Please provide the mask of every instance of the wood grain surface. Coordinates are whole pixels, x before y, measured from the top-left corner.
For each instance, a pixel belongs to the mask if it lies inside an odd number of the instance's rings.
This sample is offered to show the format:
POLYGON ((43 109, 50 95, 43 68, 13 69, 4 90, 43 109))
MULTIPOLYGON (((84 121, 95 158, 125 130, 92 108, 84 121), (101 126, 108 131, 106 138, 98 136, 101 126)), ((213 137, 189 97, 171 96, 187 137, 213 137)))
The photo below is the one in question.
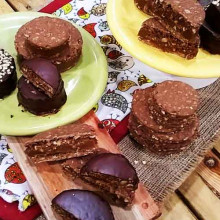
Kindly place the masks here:
POLYGON ((203 180, 197 173, 193 173, 188 179, 179 189, 179 191, 183 194, 191 209, 195 211, 200 219, 209 220, 216 220, 220 219, 220 216, 219 211, 215 211, 220 209, 220 201, 219 199, 212 191, 203 180))
MULTIPOLYGON (((12 6, 14 10, 19 11, 37 11, 41 9, 47 5, 54 0, 7 0, 8 3, 12 6)), ((3 0, 0 0, 1 1, 3 0)))
MULTIPOLYGON (((51 208, 51 201, 54 197, 60 193, 65 190, 72 189, 87 189, 91 190, 91 187, 90 187, 79 180, 74 182, 70 180, 64 175, 61 167, 59 163, 42 163, 35 165, 29 160, 24 152, 24 143, 31 138, 27 137, 6 137, 10 148, 12 149, 14 155, 17 160, 33 191, 36 198, 44 213, 48 220, 52 220, 59 219, 55 214, 51 208)), ((158 206, 153 200, 143 185, 139 183, 139 186, 135 194, 134 204, 130 210, 126 210, 112 205, 113 212, 116 220, 120 220, 124 219, 129 220, 149 220, 154 218, 160 215, 160 211, 158 206)), ((120 153, 119 149, 106 130, 98 127, 99 120, 95 115, 93 111, 92 111, 78 121, 91 125, 95 129, 97 137, 98 142, 98 146, 107 150, 114 153, 120 153)))
POLYGON ((165 200, 164 206, 162 210, 162 216, 158 219, 161 220, 195 220, 197 219, 187 206, 183 203, 181 199, 174 193, 174 194, 165 200))
MULTIPOLYGON (((176 193, 175 193, 165 200, 163 210, 163 214, 160 218, 160 220, 196 220, 194 219, 216 220, 220 219, 220 215, 219 212, 220 208, 218 194, 220 194, 219 187, 220 182, 219 172, 214 172, 207 167, 202 163, 192 175, 187 179, 176 193), (213 198, 205 200, 207 196, 211 196, 213 198), (190 193, 197 196, 194 199, 190 194, 190 193)), ((0 0, 0 14, 9 13, 13 11, 12 7, 17 11, 26 10, 24 11, 31 10, 35 11, 42 7, 50 1, 44 0, 10 0, 10 7, 4 0, 0 0)), ((215 142, 215 145, 213 146, 214 152, 210 151, 206 156, 210 155, 220 158, 220 139, 215 142)))
POLYGON ((9 13, 15 11, 6 3, 8 2, 3 1, 5 0, 0 0, 0 14, 2 14, 9 13))

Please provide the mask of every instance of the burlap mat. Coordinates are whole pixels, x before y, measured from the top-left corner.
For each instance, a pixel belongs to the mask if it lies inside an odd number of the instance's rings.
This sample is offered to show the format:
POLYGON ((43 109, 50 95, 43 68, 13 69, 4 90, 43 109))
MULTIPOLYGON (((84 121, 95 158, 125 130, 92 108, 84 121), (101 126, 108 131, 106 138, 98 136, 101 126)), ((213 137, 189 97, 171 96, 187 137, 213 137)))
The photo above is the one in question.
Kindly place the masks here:
POLYGON ((170 193, 177 189, 196 167, 201 161, 207 150, 211 147, 211 143, 215 140, 220 129, 220 78, 215 83, 203 89, 199 90, 201 101, 199 112, 200 122, 200 136, 189 148, 189 149, 179 154, 166 156, 159 156, 144 149, 134 141, 127 135, 119 144, 119 146, 122 151, 128 158, 135 167, 139 175, 141 181, 145 184, 152 196, 157 201, 161 201, 170 193))

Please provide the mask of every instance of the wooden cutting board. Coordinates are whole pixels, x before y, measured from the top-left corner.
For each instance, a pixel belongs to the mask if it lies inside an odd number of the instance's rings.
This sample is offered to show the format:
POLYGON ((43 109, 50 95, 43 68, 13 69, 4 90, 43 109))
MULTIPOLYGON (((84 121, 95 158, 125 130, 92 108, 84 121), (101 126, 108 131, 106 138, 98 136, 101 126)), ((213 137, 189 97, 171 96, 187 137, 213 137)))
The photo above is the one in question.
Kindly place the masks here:
MULTIPOLYGON (((35 165, 27 158, 24 152, 24 142, 31 137, 9 137, 8 135, 7 139, 8 143, 14 154, 33 191, 34 194, 45 215, 48 220, 55 220, 60 218, 55 214, 51 208, 51 201, 56 195, 65 190, 72 189, 90 189, 87 185, 83 183, 79 180, 74 181, 74 182, 70 180, 63 174, 61 166, 57 163, 42 163, 35 165)), ((124 209, 114 206, 112 206, 113 212, 116 220, 145 220, 156 219, 160 214, 160 209, 151 197, 146 189, 143 184, 139 184, 138 190, 137 190, 135 195, 134 204, 130 210, 124 209)), ((93 111, 91 111, 79 121, 85 123, 91 125, 95 128, 97 136, 99 146, 106 149, 111 152, 116 153, 120 152, 119 149, 110 136, 106 130, 98 126, 99 121, 95 115, 93 111)))

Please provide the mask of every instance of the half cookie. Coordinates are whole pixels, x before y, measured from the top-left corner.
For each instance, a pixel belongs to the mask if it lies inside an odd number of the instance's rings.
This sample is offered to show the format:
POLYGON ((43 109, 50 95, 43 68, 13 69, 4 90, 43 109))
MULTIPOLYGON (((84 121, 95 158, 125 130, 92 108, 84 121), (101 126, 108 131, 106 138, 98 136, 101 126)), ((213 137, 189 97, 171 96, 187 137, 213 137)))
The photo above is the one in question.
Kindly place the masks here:
POLYGON ((55 197, 52 201, 52 206, 55 211, 61 216, 63 220, 114 220, 114 218, 110 205, 104 200, 93 192, 85 190, 79 190, 71 189, 73 190, 68 190, 64 191, 55 197))
POLYGON ((135 4, 139 9, 148 14, 159 17, 159 18, 163 19, 166 28, 175 36, 183 40, 187 40, 193 42, 197 41, 199 29, 203 22, 205 18, 205 13, 203 7, 195 0, 143 0, 135 0, 135 4))
POLYGON ((18 80, 18 91, 17 96, 19 104, 20 105, 22 105, 25 109, 33 114, 38 115, 44 115, 53 114, 57 113, 60 109, 65 103, 67 99, 67 96, 64 87, 64 82, 61 80, 58 88, 55 95, 51 98, 43 92, 37 88, 31 83, 23 76, 18 80))
POLYGON ((45 59, 40 58, 37 58, 33 59, 24 61, 21 65, 21 71, 25 78, 27 78, 33 85, 41 90, 47 95, 51 98, 55 95, 59 87, 61 81, 61 77, 55 65, 54 65, 49 61, 45 59))
POLYGON ((37 163, 47 161, 57 161, 66 159, 70 158, 84 156, 93 153, 97 148, 97 144, 96 135, 94 130, 92 126, 85 124, 72 124, 53 129, 42 133, 37 135, 27 142, 25 143, 26 151, 25 149, 26 154, 30 157, 33 162, 37 163))
POLYGON ((200 41, 198 36, 195 41, 191 42, 187 40, 181 40, 181 38, 176 38, 165 26, 165 24, 163 20, 157 17, 154 18, 151 18, 147 20, 143 23, 141 28, 138 34, 140 40, 144 42, 145 43, 160 49, 165 52, 173 53, 185 58, 190 59, 194 58, 197 55, 200 41))
POLYGON ((116 204, 120 205, 125 206, 132 203, 134 197, 135 191, 138 187, 139 180, 136 172, 134 167, 130 163, 124 156, 120 154, 107 153, 103 153, 93 157, 81 168, 80 175, 81 179, 103 191, 110 196, 110 197, 116 204))

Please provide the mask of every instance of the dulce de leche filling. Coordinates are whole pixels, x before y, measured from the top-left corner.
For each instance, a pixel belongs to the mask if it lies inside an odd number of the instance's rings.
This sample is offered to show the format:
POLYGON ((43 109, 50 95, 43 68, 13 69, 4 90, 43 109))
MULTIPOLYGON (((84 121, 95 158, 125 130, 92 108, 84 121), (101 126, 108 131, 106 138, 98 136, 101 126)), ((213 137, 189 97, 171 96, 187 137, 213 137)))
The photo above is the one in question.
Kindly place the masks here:
POLYGON ((92 149, 90 150, 94 149, 96 142, 96 140, 88 137, 84 138, 75 140, 71 138, 54 140, 55 141, 51 141, 44 143, 44 142, 33 144, 32 145, 27 147, 26 153, 30 156, 41 155, 52 155, 60 153, 69 153, 75 151, 82 151, 92 149))

